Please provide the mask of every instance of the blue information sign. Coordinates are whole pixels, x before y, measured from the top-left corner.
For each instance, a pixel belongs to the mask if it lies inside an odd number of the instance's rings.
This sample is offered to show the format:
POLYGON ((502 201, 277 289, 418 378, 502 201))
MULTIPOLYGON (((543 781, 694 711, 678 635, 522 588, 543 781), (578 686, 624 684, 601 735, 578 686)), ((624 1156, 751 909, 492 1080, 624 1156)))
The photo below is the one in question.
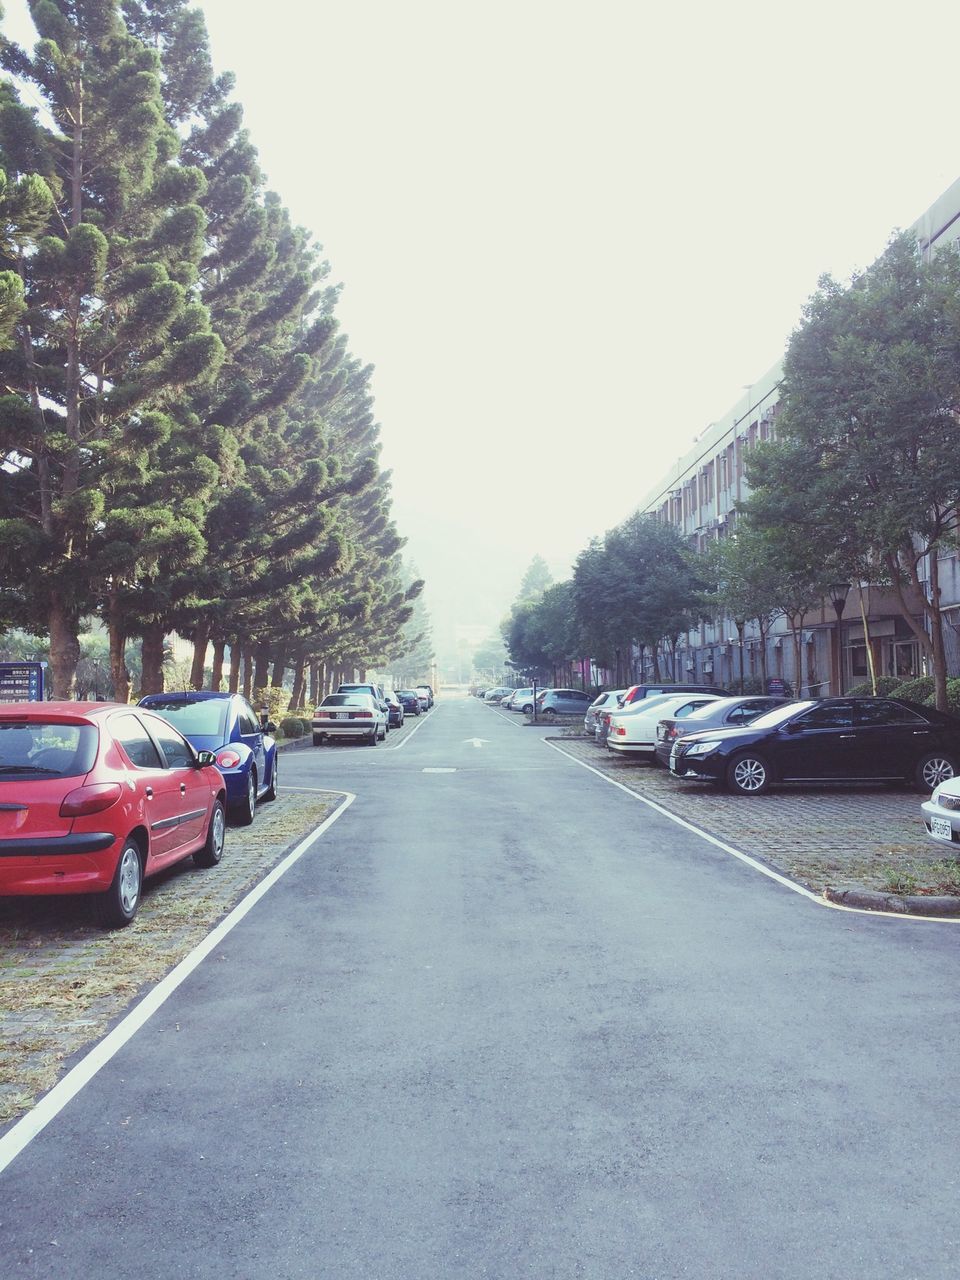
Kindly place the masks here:
POLYGON ((24 701, 42 701, 44 697, 44 664, 39 662, 0 662, 0 703, 6 703, 24 701))

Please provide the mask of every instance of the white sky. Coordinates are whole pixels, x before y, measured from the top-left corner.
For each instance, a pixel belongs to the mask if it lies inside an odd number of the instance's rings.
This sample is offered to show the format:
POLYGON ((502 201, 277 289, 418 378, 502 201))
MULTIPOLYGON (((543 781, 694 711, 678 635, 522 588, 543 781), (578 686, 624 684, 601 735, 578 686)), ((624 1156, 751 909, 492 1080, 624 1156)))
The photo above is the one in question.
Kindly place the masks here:
POLYGON ((339 313, 357 356, 376 365, 374 385, 386 464, 393 468, 395 516, 428 586, 427 604, 442 632, 451 621, 496 623, 536 552, 562 576, 586 541, 622 520, 708 423, 718 418, 777 360, 821 271, 844 275, 875 258, 893 229, 917 218, 960 174, 956 88, 960 6, 936 0, 910 11, 858 0, 667 5, 608 0, 473 0, 317 0, 203 0, 216 66, 235 71, 247 123, 270 182, 298 221, 314 230, 344 288, 339 313))

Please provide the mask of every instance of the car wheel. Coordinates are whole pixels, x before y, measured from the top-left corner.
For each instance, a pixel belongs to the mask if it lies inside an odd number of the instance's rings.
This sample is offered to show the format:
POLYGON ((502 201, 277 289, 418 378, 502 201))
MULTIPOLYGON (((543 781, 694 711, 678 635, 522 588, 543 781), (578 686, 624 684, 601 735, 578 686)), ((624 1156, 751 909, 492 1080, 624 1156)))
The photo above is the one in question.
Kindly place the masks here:
POLYGON ((239 825, 249 825, 254 821, 256 803, 257 787, 256 772, 251 768, 247 777, 246 790, 244 798, 234 811, 235 818, 239 825))
POLYGON ((200 867, 212 867, 220 863, 223 855, 225 839, 226 820, 224 807, 221 801, 217 800, 212 811, 205 842, 203 846, 193 854, 194 863, 200 867))
POLYGON ((954 777, 956 772, 955 764, 950 757, 938 752, 930 752, 920 759, 915 770, 915 783, 918 790, 927 793, 932 792, 936 786, 954 777))
POLYGON ((532 714, 533 709, 532 704, 526 704, 521 708, 522 714, 528 715, 532 714))
POLYGON ((279 752, 277 751, 274 755, 271 773, 271 779, 270 784, 264 796, 265 801, 272 801, 276 800, 278 792, 278 762, 279 752))
POLYGON ((320 734, 312 734, 313 747, 317 747, 322 745, 324 735, 320 734))
POLYGON ((556 715, 556 711, 552 708, 544 708, 540 713, 544 719, 554 719, 556 715))
POLYGON ((97 899, 97 913, 100 923, 106 928, 121 928, 130 924, 136 916, 141 898, 143 878, 143 859, 139 845, 131 836, 124 841, 110 888, 97 899))
POLYGON ((727 767, 726 779, 727 789, 739 794, 750 795, 761 794, 769 789, 771 782, 770 768, 764 758, 758 755, 744 753, 734 758, 727 767))
POLYGON ((366 739, 367 745, 376 746, 380 740, 378 728, 374 728, 371 734, 366 739))

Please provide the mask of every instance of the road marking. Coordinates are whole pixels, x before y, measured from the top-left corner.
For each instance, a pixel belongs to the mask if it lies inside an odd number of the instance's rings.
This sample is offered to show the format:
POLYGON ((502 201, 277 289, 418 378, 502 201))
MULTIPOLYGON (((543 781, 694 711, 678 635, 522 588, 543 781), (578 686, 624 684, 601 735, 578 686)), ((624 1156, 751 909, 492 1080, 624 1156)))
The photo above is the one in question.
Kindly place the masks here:
POLYGON ((448 774, 457 772, 457 768, 441 767, 427 767, 422 769, 422 773, 439 774, 448 774))
POLYGON ((484 740, 483 738, 469 738, 462 741, 467 744, 471 744, 476 748, 480 748, 489 742, 489 740, 484 740))
POLYGON ((48 1092, 37 1105, 0 1138, 0 1173, 4 1170, 16 1157, 114 1056, 153 1015, 207 956, 273 886, 346 811, 357 797, 351 792, 326 789, 344 797, 344 803, 296 846, 263 880, 259 882, 203 940, 122 1019, 120 1023, 48 1092))
POLYGON ((818 906, 843 912, 890 919, 918 921, 957 925, 960 921, 955 917, 922 916, 905 913, 880 911, 848 906, 840 903, 835 903, 809 890, 768 867, 755 859, 675 814, 658 803, 641 795, 569 753, 549 740, 541 739, 544 743, 567 758, 628 795, 651 808, 678 825, 739 860, 790 890, 804 897, 818 906))
MULTIPOLYGON (((416 725, 401 743, 393 747, 387 747, 386 750, 395 751, 401 750, 422 727, 426 723, 426 719, 421 719, 421 723, 416 725)), ((422 713, 424 716, 426 713, 422 713)))

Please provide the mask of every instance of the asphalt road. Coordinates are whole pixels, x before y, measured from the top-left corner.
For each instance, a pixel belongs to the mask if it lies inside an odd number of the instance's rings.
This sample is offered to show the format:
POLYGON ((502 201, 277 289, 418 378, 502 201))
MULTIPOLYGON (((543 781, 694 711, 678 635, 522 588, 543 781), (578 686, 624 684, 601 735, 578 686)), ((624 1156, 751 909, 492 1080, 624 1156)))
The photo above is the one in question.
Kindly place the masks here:
POLYGON ((103 1069, 0 1176, 0 1274, 55 1278, 438 1280, 443 1277, 548 1278, 937 1280, 957 1276, 960 1151, 953 1124, 958 979, 956 925, 871 918, 816 907, 544 745, 541 736, 466 699, 439 704, 403 743, 310 749, 285 757, 284 784, 350 790, 358 799, 103 1069))

